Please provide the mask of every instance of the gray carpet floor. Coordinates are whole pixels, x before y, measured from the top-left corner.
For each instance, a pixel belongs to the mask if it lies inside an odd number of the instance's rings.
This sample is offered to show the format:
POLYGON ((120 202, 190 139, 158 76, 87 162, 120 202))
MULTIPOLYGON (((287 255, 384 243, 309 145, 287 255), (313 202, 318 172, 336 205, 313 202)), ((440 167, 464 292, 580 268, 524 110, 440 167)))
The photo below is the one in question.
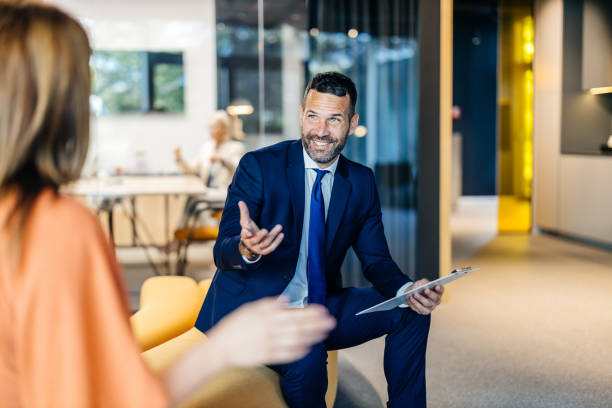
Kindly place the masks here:
MULTIPOLYGON (((495 202, 487 199, 460 202, 459 216, 453 218, 453 266, 469 265, 478 266, 482 270, 449 285, 443 302, 433 314, 428 346, 427 365, 428 402, 429 408, 506 407, 612 407, 612 252, 596 249, 548 235, 530 234, 497 236, 494 225, 495 202)), ((334 408, 382 408, 387 400, 386 384, 382 367, 384 339, 378 339, 357 347, 340 351, 338 396, 334 408)), ((119 249, 119 256, 124 265, 133 306, 138 307, 138 287, 151 274, 147 265, 133 261, 139 257, 138 249, 119 249)), ((189 273, 198 280, 212 273, 209 254, 210 247, 194 247, 189 273)))
MULTIPOLYGON (((443 407, 592 407, 601 408, 612 407, 612 252, 596 249, 548 235, 530 234, 497 236, 495 229, 495 202, 485 199, 460 202, 459 216, 453 219, 453 266, 469 265, 478 266, 481 270, 448 286, 445 300, 433 314, 427 356, 428 407, 432 408, 443 407)), ((340 352, 340 393, 335 407, 381 407, 387 399, 386 384, 381 366, 384 340, 380 339, 340 352), (370 395, 374 389, 378 397, 377 401, 370 395), (364 379, 371 387, 363 385, 364 379)))

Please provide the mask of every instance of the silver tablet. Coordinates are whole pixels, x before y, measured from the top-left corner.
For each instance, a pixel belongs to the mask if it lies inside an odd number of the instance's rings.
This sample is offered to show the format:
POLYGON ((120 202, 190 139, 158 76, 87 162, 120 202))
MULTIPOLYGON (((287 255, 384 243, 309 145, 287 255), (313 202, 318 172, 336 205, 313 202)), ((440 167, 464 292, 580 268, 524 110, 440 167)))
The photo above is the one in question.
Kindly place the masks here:
POLYGON ((357 315, 374 312, 390 310, 406 302, 411 295, 422 292, 428 288, 432 288, 437 285, 444 285, 475 271, 479 270, 481 268, 463 267, 465 268, 455 269, 449 274, 426 284, 410 290, 400 295, 380 303, 376 305, 361 311, 356 314, 357 315))

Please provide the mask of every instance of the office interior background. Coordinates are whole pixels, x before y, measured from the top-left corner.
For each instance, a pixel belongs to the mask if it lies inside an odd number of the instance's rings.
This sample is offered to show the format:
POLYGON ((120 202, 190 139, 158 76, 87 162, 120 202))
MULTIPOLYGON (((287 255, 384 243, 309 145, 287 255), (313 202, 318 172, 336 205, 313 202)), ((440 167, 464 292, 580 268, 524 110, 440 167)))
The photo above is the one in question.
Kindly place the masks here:
MULTIPOLYGON (((360 127, 348 139, 344 155, 374 169, 383 211, 383 221, 392 256, 405 273, 414 278, 436 278, 467 262, 483 270, 450 286, 439 312, 434 313, 428 359, 429 403, 433 407, 513 406, 611 406, 612 274, 612 3, 606 0, 173 0, 133 0, 129 1, 49 0, 75 15, 87 29, 92 45, 92 144, 83 177, 106 185, 127 176, 159 177, 179 174, 172 149, 180 147, 186 159, 194 159, 202 142, 208 139, 207 118, 218 109, 228 110, 241 126, 247 151, 300 136, 299 107, 307 81, 320 71, 342 71, 357 84, 360 127)), ((113 229, 113 239, 126 276, 133 308, 137 310, 140 285, 154 274, 175 273, 172 255, 166 252, 186 199, 184 194, 164 196, 146 195, 101 208, 94 197, 82 197, 99 215, 105 230, 113 229)), ((379 407, 387 399, 382 366, 382 341, 340 353, 339 387, 335 407, 379 407)), ((190 244, 186 274, 197 280, 212 276, 212 240, 190 244)), ((342 275, 346 285, 367 285, 354 254, 347 255, 342 275)))

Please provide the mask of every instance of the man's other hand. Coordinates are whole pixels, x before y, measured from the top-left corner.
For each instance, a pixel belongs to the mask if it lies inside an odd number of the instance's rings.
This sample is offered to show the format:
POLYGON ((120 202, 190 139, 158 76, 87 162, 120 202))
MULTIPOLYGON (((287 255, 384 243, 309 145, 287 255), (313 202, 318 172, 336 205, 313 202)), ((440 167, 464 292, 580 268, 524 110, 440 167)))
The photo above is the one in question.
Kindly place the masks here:
MULTIPOLYGON (((441 297, 444 292, 444 287, 441 285, 437 285, 432 289, 425 289, 422 293, 417 293, 411 296, 406 303, 414 312, 424 315, 428 315, 441 303, 441 297)), ((417 281, 405 290, 408 291, 421 286, 422 286, 430 281, 426 279, 422 279, 417 281)))
POLYGON ((241 239, 242 243, 248 251, 255 255, 266 255, 272 252, 277 248, 284 238, 284 234, 282 232, 282 227, 279 223, 269 231, 265 229, 260 229, 250 217, 248 207, 243 201, 239 201, 238 205, 240 210, 241 239))

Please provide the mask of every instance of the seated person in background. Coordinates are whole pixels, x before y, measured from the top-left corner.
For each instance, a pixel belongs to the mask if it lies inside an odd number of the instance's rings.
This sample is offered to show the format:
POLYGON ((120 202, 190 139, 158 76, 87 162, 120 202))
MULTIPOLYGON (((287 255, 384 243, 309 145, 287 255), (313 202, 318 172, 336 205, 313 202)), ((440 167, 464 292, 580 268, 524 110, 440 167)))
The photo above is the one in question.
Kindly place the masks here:
POLYGON ((198 155, 192 163, 188 164, 183 160, 180 148, 175 148, 174 151, 176 163, 185 174, 198 174, 208 188, 221 189, 225 191, 232 181, 233 175, 244 152, 244 147, 242 143, 232 139, 232 129, 233 129, 231 117, 224 110, 220 110, 213 113, 209 120, 209 128, 211 139, 206 141, 201 147, 198 155))
POLYGON ((222 321, 209 334, 208 339, 198 343, 158 378, 148 369, 132 336, 128 316, 128 306, 120 270, 111 248, 94 216, 77 202, 58 193, 59 186, 77 178, 82 168, 89 142, 90 48, 85 32, 75 20, 53 7, 30 3, 7 3, 0 0, 0 185, 0 407, 160 407, 179 402, 225 367, 292 361, 305 355, 313 343, 321 341, 335 323, 322 307, 294 312, 269 299, 249 304, 222 321))
MULTIPOLYGON (((213 189, 225 194, 240 160, 245 151, 242 143, 232 139, 233 125, 231 117, 224 110, 218 110, 209 119, 209 130, 211 138, 202 145, 198 155, 193 162, 189 164, 184 161, 179 146, 174 149, 176 163, 185 174, 198 174, 208 189, 213 189)), ((201 197, 188 197, 178 228, 186 228, 191 215, 196 209, 194 205, 201 197)), ((199 216, 198 223, 202 225, 218 225, 218 218, 213 217, 210 212, 206 211, 199 216)), ((169 249, 175 248, 178 242, 174 242, 169 249)))

